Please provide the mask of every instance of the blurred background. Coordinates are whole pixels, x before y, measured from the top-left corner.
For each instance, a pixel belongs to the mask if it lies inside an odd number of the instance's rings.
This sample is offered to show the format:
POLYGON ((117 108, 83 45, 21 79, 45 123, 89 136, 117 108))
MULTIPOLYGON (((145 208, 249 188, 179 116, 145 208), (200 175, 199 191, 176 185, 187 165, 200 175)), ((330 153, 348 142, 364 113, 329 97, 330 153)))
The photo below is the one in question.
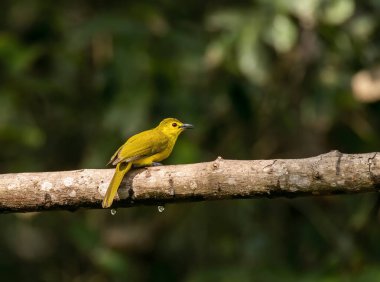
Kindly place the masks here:
MULTIPOLYGON (((335 149, 348 153, 380 151, 380 2, 376 0, 362 1, 346 0, 196 1, 91 1, 5 0, 0 2, 0 173, 64 170, 84 168, 103 168, 116 149, 132 134, 155 126, 164 117, 175 117, 197 128, 182 135, 166 164, 190 163, 214 160, 218 156, 233 159, 299 158, 312 156, 335 149)), ((2 281, 271 281, 380 281, 379 196, 374 194, 293 199, 256 199, 170 205, 160 214, 155 207, 119 209, 113 217, 108 210, 83 210, 76 212, 53 212, 0 215, 0 277, 2 281)))

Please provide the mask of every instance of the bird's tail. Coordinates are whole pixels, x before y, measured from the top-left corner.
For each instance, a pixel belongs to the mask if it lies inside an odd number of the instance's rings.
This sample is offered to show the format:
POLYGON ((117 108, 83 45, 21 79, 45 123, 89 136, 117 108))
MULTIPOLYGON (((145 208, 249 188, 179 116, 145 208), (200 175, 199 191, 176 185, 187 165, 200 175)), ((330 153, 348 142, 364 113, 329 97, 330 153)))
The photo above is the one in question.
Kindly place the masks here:
POLYGON ((124 176, 130 169, 132 165, 131 161, 128 163, 118 163, 116 167, 115 172, 111 181, 108 188, 102 203, 102 208, 107 208, 111 206, 119 186, 124 176))

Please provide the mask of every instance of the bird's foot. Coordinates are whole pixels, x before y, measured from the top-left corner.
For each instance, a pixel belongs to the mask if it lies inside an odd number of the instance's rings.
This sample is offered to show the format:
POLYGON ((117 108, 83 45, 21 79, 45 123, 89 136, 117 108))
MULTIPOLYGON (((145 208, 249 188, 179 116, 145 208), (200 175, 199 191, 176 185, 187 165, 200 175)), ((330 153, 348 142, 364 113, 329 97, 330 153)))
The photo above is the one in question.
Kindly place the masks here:
POLYGON ((161 166, 164 165, 158 162, 152 162, 151 166, 155 167, 156 166, 161 166))

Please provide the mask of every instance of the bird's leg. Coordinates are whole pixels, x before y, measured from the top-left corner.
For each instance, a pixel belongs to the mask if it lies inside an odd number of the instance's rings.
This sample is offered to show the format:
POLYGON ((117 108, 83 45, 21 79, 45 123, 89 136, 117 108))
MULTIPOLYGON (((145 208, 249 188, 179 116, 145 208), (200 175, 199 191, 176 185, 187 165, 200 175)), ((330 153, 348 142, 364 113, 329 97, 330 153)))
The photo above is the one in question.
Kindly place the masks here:
POLYGON ((133 164, 133 167, 136 168, 141 168, 146 167, 144 168, 159 166, 160 166, 164 165, 158 162, 153 162, 149 164, 133 164))

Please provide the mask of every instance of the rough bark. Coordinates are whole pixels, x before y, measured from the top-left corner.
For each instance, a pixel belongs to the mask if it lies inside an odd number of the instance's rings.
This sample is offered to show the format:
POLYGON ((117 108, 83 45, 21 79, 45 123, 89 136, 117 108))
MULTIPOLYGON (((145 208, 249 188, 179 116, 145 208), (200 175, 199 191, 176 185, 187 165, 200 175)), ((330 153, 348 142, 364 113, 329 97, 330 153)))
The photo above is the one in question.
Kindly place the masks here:
MULTIPOLYGON (((302 159, 246 160, 225 160, 220 157, 211 162, 182 165, 152 167, 133 170, 127 174, 121 185, 113 206, 118 207, 122 206, 127 207, 138 205, 160 205, 173 202, 266 197, 293 197, 311 195, 325 195, 341 193, 378 192, 380 188, 380 153, 354 154, 343 154, 337 151, 332 152, 314 157, 302 159)), ((85 169, 72 171, 6 174, 0 175, 0 212, 22 212, 58 209, 63 210, 75 210, 82 207, 87 208, 101 208, 101 202, 113 173, 113 169, 85 169)))

